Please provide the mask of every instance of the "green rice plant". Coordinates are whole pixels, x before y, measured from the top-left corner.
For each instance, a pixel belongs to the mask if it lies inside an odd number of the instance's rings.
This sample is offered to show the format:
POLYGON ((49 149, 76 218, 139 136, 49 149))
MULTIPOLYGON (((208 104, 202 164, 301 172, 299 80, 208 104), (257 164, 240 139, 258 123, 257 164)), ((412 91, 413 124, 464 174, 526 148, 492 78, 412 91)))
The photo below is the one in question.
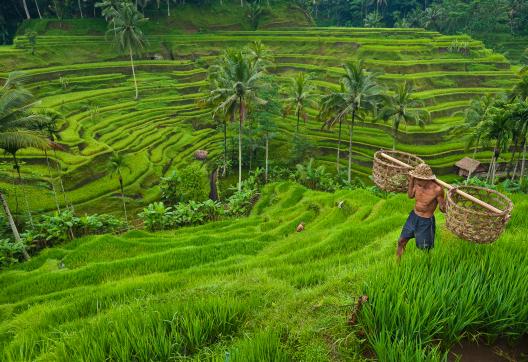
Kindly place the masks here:
POLYGON ((528 315, 527 296, 521 281, 522 275, 528 271, 527 254, 521 252, 522 246, 504 242, 477 249, 472 245, 456 243, 442 244, 441 248, 430 253, 408 254, 399 266, 388 262, 365 284, 364 292, 369 296, 369 302, 364 307, 360 319, 370 344, 380 359, 391 361, 405 360, 412 355, 422 355, 427 360, 445 360, 445 351, 462 338, 480 334, 492 340, 502 335, 515 340, 528 332, 528 315))

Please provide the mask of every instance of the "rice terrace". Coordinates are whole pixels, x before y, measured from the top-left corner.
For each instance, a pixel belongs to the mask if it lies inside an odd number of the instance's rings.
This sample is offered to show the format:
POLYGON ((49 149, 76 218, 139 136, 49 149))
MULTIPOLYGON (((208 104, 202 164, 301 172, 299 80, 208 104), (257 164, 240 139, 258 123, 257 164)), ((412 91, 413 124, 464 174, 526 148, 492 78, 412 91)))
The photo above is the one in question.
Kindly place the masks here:
POLYGON ((0 235, 0 361, 216 361, 220 362, 299 361, 528 361, 528 166, 526 162, 528 131, 528 2, 521 0, 77 0, 2 0, 0 4, 0 235))

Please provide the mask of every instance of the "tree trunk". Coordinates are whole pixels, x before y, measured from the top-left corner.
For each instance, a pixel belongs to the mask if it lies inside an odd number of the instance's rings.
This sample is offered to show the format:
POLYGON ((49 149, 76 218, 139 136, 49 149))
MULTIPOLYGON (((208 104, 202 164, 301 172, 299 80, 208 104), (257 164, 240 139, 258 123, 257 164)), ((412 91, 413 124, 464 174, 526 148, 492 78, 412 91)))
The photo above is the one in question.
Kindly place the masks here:
POLYGON ((83 18, 82 8, 81 4, 81 0, 78 0, 78 5, 80 13, 81 18, 83 18))
MULTIPOLYGON (((29 207, 29 203, 27 197, 27 193, 23 192, 26 209, 29 219, 30 225, 33 226, 33 221, 31 212, 29 207)), ((15 153, 12 154, 15 165, 15 169, 17 170, 18 176, 18 184, 22 186, 22 181, 20 169, 17 158, 15 153)))
POLYGON ((268 181, 269 165, 269 137, 270 136, 266 135, 265 150, 265 183, 269 182, 268 181))
POLYGON ((225 177, 227 169, 227 122, 228 121, 224 120, 223 126, 224 140, 223 138, 224 146, 224 160, 222 176, 225 177))
POLYGON ((527 145, 525 140, 523 147, 523 152, 521 165, 520 176, 520 181, 521 183, 524 182, 524 178, 525 166, 526 157, 527 145))
POLYGON ((300 118, 299 109, 297 112, 297 118, 296 131, 297 135, 299 132, 299 126, 300 118))
POLYGON ((31 19, 31 18, 27 5, 26 0, 22 0, 24 9, 26 16, 27 19, 31 19))
POLYGON ((239 121, 238 150, 238 167, 239 171, 238 180, 238 191, 241 191, 242 173, 242 136, 243 114, 244 110, 243 109, 242 97, 240 97, 239 116, 239 121))
POLYGON ((132 49, 133 48, 129 47, 129 51, 131 64, 132 71, 134 83, 135 89, 135 98, 136 100, 139 98, 137 81, 135 73, 135 71, 133 59, 133 54, 132 49))
POLYGON ((125 223, 128 230, 129 228, 127 213, 126 204, 124 193, 123 180, 121 174, 119 174, 119 183, 120 185, 121 195, 123 206, 125 219, 125 223))
POLYGON ((355 119, 355 108, 352 112, 352 118, 351 123, 349 129, 349 145, 348 164, 348 182, 351 183, 351 177, 352 157, 352 148, 353 130, 355 119))
POLYGON ((337 154, 336 165, 337 173, 339 173, 340 169, 340 147, 341 143, 342 125, 342 121, 341 117, 339 121, 338 136, 337 154))
POLYGON ((167 0, 167 16, 170 17, 170 0, 167 0))
POLYGON ((49 161, 49 156, 48 158, 47 150, 44 150, 47 166, 48 171, 52 188, 55 203, 56 203, 57 210, 60 214, 60 208, 57 196, 57 193, 54 185, 53 178, 49 161))
MULTIPOLYGON (((5 213, 8 219, 9 224, 13 233, 15 240, 18 244, 22 242, 16 225, 13 218, 6 200, 3 193, 0 190, 0 200, 2 204, 5 213)), ((28 254, 26 249, 24 245, 24 247, 22 250, 23 255, 25 260, 29 260, 30 258, 29 254, 28 254)))
POLYGON ((209 199, 213 200, 214 201, 218 201, 217 181, 218 169, 217 167, 211 174, 210 179, 210 188, 209 199))
MULTIPOLYGON (((62 178, 62 172, 61 167, 59 162, 57 161, 56 163, 56 167, 59 175, 59 179, 64 201, 64 207, 67 208, 68 208, 69 204, 65 190, 62 178)), ((57 158, 56 151, 54 149, 54 153, 56 160, 57 158)))
POLYGON ((39 8, 38 1, 39 0, 34 0, 37 11, 40 19, 42 19, 42 16, 39 8))

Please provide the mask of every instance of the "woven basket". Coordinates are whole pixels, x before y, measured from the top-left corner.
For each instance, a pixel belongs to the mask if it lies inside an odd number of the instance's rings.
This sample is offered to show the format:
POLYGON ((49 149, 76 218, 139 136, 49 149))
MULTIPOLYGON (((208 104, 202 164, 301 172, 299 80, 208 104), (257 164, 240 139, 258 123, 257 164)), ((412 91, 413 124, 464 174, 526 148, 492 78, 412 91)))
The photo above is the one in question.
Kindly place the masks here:
POLYGON ((390 192, 407 192, 408 184, 408 174, 409 168, 398 165, 382 157, 381 154, 383 153, 399 160, 414 167, 423 162, 423 160, 416 156, 408 153, 397 151, 380 150, 375 153, 373 167, 373 179, 375 184, 382 190, 390 192))
POLYGON ((494 213, 456 193, 456 188, 451 189, 447 195, 446 227, 456 235, 463 239, 478 243, 491 243, 498 239, 505 227, 509 219, 513 204, 507 197, 496 191, 484 188, 473 186, 460 186, 459 189, 501 210, 500 214, 494 213))

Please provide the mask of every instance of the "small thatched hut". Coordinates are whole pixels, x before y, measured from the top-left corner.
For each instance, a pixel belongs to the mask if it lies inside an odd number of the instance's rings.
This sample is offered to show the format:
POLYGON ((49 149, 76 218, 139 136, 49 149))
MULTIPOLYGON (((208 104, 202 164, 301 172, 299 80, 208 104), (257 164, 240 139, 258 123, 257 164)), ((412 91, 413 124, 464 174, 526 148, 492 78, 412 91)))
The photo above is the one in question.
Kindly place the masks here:
POLYGON ((458 161, 455 165, 458 170, 457 171, 458 175, 464 177, 478 176, 486 171, 486 168, 482 165, 480 161, 468 157, 464 157, 464 158, 458 161))

